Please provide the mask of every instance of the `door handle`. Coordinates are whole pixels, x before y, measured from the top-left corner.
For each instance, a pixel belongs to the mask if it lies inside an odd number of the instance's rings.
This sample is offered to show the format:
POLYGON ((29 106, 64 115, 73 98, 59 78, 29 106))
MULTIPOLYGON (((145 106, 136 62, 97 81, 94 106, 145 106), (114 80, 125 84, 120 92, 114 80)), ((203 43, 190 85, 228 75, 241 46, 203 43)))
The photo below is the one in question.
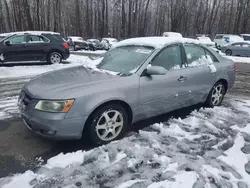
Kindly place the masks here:
POLYGON ((181 77, 177 80, 181 82, 182 82, 186 80, 187 78, 183 76, 179 76, 181 77))

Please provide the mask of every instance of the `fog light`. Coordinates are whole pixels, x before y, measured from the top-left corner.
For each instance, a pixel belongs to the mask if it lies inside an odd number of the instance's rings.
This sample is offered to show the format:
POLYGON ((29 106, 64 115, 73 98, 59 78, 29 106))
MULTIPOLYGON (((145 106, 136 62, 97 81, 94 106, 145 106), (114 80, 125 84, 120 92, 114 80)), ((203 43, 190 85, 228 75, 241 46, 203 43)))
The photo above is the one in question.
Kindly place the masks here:
POLYGON ((47 135, 55 135, 56 133, 56 131, 51 131, 41 130, 41 133, 47 135))

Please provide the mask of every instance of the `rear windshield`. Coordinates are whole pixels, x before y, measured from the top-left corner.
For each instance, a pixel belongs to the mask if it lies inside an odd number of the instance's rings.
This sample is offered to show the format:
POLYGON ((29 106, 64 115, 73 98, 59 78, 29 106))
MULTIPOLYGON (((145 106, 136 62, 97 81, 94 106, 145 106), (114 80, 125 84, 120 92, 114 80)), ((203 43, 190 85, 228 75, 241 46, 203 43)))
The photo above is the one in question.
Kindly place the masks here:
POLYGON ((54 42, 65 42, 65 40, 59 35, 45 34, 42 35, 46 37, 49 39, 54 42))
POLYGON ((246 41, 250 41, 250 36, 243 36, 243 39, 246 41))

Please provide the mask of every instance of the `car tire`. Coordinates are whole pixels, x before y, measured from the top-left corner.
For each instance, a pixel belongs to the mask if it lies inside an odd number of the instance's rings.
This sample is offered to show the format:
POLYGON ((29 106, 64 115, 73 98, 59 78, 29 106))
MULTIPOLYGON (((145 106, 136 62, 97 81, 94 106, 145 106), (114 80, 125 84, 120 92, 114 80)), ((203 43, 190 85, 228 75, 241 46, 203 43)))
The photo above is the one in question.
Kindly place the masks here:
POLYGON ((226 88, 225 84, 221 82, 217 82, 213 87, 210 92, 205 103, 205 106, 208 107, 212 107, 212 108, 216 106, 220 106, 223 100, 226 93, 226 88))
POLYGON ((129 124, 129 120, 128 115, 126 111, 121 105, 117 104, 110 104, 112 105, 107 105, 100 108, 94 112, 91 116, 89 122, 88 120, 87 130, 88 136, 89 136, 92 143, 96 145, 103 145, 118 139, 120 139, 124 137, 128 130, 129 124))
POLYGON ((62 61, 62 55, 60 53, 56 52, 53 52, 49 54, 48 57, 47 62, 51 64, 60 64, 62 61))
POLYGON ((225 51, 225 53, 227 56, 231 56, 232 54, 232 50, 229 50, 229 49, 225 51))

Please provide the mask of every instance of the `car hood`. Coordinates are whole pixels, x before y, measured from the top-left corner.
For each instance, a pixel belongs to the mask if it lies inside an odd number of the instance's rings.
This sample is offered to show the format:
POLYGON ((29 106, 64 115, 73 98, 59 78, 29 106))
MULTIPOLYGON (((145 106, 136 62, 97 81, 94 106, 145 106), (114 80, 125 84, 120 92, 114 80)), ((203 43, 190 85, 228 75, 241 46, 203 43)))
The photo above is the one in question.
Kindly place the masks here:
POLYGON ((76 89, 83 87, 89 87, 95 85, 102 84, 105 82, 109 82, 114 79, 118 78, 119 76, 109 74, 88 69, 82 66, 73 67, 59 70, 43 74, 33 79, 23 87, 25 92, 30 95, 34 98, 41 99, 62 99, 73 92, 75 88, 76 89))

